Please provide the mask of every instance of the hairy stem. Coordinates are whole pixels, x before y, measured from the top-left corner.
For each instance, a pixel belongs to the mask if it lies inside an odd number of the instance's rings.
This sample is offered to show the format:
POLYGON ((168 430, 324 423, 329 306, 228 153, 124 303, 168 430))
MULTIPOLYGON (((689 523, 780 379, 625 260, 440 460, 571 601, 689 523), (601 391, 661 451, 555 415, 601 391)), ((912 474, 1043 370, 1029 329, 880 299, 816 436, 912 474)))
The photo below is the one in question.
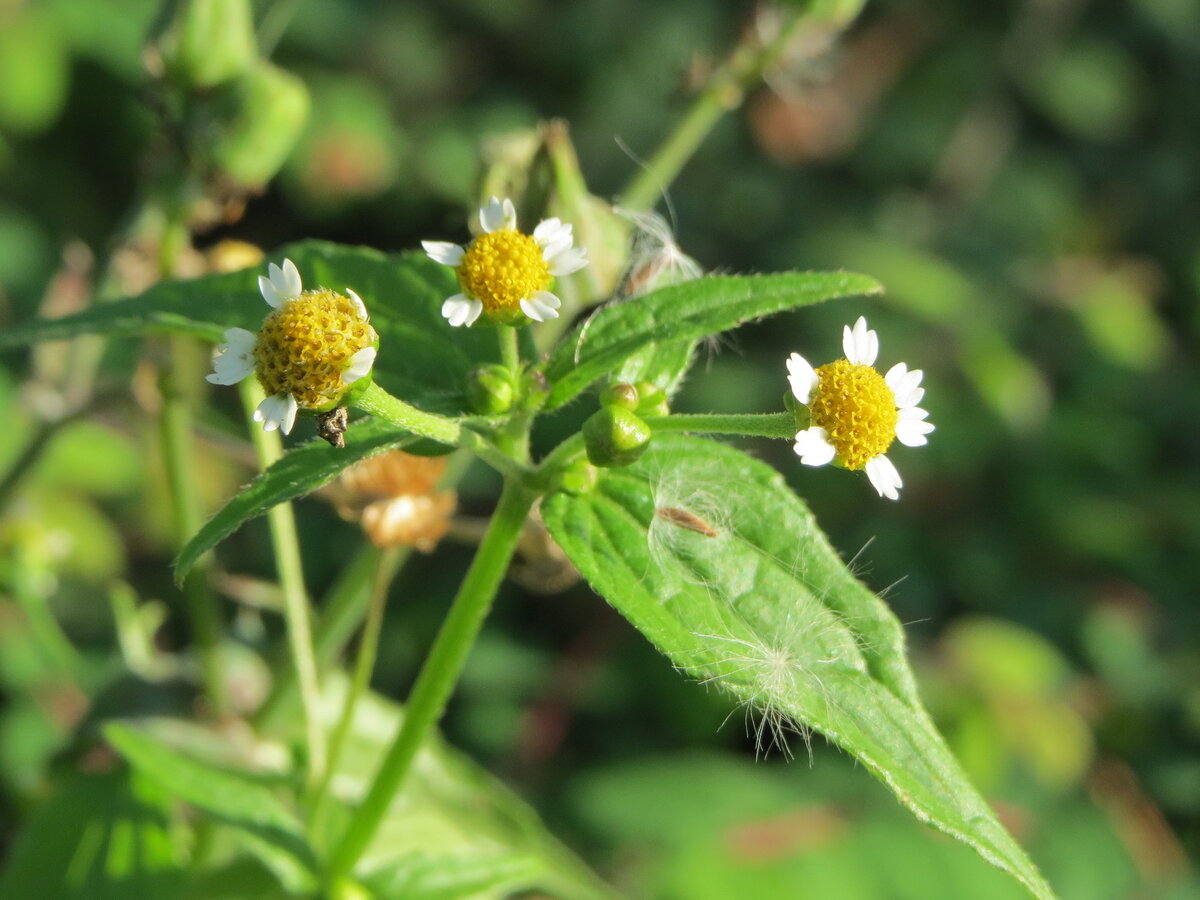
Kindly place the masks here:
MULTIPOLYGON (((199 495, 192 415, 189 401, 182 388, 192 344, 189 338, 171 337, 168 346, 169 357, 160 379, 161 406, 159 423, 163 456, 172 504, 176 549, 181 548, 203 525, 204 519, 199 495)), ((216 598, 209 585, 210 555, 205 555, 181 585, 185 607, 195 645, 206 695, 217 713, 225 709, 226 701, 219 654, 219 646, 222 627, 216 598)))
POLYGON ((536 494, 517 481, 507 480, 493 519, 413 687, 400 731, 376 774, 370 790, 332 855, 327 879, 332 887, 348 876, 375 833, 420 748, 441 717, 511 559, 536 494))
MULTIPOLYGON (((650 208, 700 146, 722 116, 740 106, 748 89, 761 79, 766 70, 780 57, 801 27, 806 24, 830 26, 835 19, 840 26, 849 21, 857 11, 824 9, 830 4, 814 3, 811 9, 799 9, 778 26, 773 38, 764 42, 754 28, 747 28, 745 37, 723 64, 712 73, 704 87, 672 131, 646 163, 633 177, 619 196, 617 205, 626 209, 638 211, 650 208)), ((850 0, 840 6, 861 6, 861 0, 850 0)))
POLYGON ((344 745, 351 728, 359 699, 367 691, 376 660, 389 586, 397 568, 398 559, 403 552, 400 548, 389 548, 379 555, 372 580, 370 600, 357 655, 340 716, 329 743, 327 765, 312 805, 313 820, 319 822, 321 811, 344 745))
POLYGON ((448 445, 469 449, 506 477, 524 479, 528 474, 525 467, 495 446, 480 434, 466 427, 458 421, 423 411, 393 396, 373 382, 353 402, 359 409, 408 431, 448 445))
POLYGON ((517 327, 501 326, 497 329, 498 333, 502 364, 515 376, 519 373, 521 364, 519 341, 520 332, 517 327))
MULTIPOLYGON (((272 507, 267 514, 276 567, 283 595, 287 637, 300 692, 308 755, 308 776, 310 784, 317 784, 325 768, 325 745, 320 713, 320 690, 312 638, 309 603, 305 587, 299 543, 291 503, 281 503, 272 507)), ((277 432, 266 432, 255 423, 250 428, 260 468, 265 469, 282 457, 282 442, 277 432)), ((239 384, 243 403, 248 413, 254 410, 264 395, 256 379, 245 379, 239 384)))
POLYGON ((644 420, 653 432, 685 432, 711 434, 723 434, 788 439, 793 439, 798 429, 795 418, 790 412, 765 414, 706 414, 672 415, 664 417, 649 417, 644 420))

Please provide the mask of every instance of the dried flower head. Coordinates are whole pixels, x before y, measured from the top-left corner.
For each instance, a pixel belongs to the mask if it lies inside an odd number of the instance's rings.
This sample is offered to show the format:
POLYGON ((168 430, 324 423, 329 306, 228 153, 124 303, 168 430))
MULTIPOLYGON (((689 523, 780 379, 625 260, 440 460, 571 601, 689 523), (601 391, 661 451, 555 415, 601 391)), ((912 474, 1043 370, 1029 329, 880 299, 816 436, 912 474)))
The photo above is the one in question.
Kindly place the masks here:
POLYGON ((455 492, 437 490, 437 484, 446 467, 446 457, 419 457, 396 450, 366 459, 347 469, 339 478, 334 491, 334 501, 340 515, 349 520, 358 520, 373 543, 379 547, 412 546, 426 553, 431 552, 449 527, 450 518, 456 507, 455 492))

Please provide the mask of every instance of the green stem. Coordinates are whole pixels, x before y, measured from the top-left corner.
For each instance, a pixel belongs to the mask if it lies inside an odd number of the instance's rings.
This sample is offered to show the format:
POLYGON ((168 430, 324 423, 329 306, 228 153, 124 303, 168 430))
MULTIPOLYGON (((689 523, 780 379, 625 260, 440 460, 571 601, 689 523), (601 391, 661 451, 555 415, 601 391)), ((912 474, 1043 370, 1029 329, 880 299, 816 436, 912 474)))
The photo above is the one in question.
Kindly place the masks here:
MULTIPOLYGON (((175 547, 180 548, 203 526, 204 518, 199 496, 192 416, 188 400, 182 389, 182 382, 191 344, 189 338, 171 337, 168 346, 170 356, 159 380, 162 405, 160 413, 160 431, 175 528, 175 547)), ((190 627, 196 647, 206 694, 218 714, 226 708, 226 700, 218 645, 222 628, 216 597, 209 587, 208 569, 211 557, 206 555, 183 582, 182 590, 190 627)))
POLYGON ((416 681, 407 704, 401 729, 378 771, 371 788, 332 855, 328 875, 330 886, 336 886, 350 873, 376 831, 419 750, 442 715, 513 554, 527 516, 537 495, 519 482, 507 479, 492 521, 416 681))
POLYGON ((792 439, 798 431, 795 418, 790 412, 765 414, 700 414, 672 415, 664 417, 649 417, 644 420, 654 433, 684 432, 792 439))
POLYGON ((379 555, 372 583, 370 600, 350 684, 343 702, 341 715, 329 743, 327 766, 312 805, 313 821, 319 823, 321 810, 327 795, 328 787, 338 764, 345 741, 350 731, 359 699, 366 692, 375 665, 389 586, 403 551, 399 548, 390 548, 379 555))
POLYGON ((755 34, 737 46, 723 65, 713 72, 707 84, 669 135, 643 167, 638 170, 619 197, 617 205, 626 209, 638 211, 651 208, 711 131, 720 118, 740 105, 747 89, 759 80, 765 71, 784 51, 799 27, 809 19, 809 11, 798 11, 780 27, 774 38, 766 44, 760 44, 755 34))
MULTIPOLYGON (((320 689, 313 647, 308 597, 305 588, 299 543, 291 503, 281 503, 271 508, 267 514, 276 567, 284 600, 284 611, 288 641, 300 691, 308 754, 308 775, 310 784, 318 784, 325 767, 324 736, 320 715, 320 689)), ((264 470, 282 457, 282 442, 277 432, 268 432, 253 423, 250 429, 260 468, 264 470)), ((244 379, 240 384, 242 400, 248 413, 254 410, 264 395, 256 379, 244 379)))
POLYGON ((39 645, 53 663, 77 686, 82 669, 83 658, 60 626, 49 605, 47 592, 38 582, 40 577, 51 577, 49 567, 35 557, 27 541, 18 539, 13 549, 16 564, 12 573, 11 586, 12 594, 26 614, 35 643, 39 645))
POLYGON ((502 474, 509 478, 524 479, 529 475, 527 469, 495 446, 480 434, 463 426, 460 422, 420 410, 393 396, 373 382, 352 403, 360 409, 376 417, 381 418, 403 429, 445 444, 469 449, 502 474))
MULTIPOLYGON (((717 415, 699 414, 673 415, 662 417, 648 417, 644 420, 653 433, 669 433, 686 432, 706 434, 721 434, 784 439, 793 439, 798 429, 795 417, 790 413, 717 415)), ((543 492, 552 488, 563 469, 585 451, 582 434, 576 433, 562 442, 538 464, 531 480, 543 492)))
POLYGON ((519 328, 503 325, 498 327, 498 334, 502 364, 516 377, 520 373, 521 363, 519 344, 519 328))

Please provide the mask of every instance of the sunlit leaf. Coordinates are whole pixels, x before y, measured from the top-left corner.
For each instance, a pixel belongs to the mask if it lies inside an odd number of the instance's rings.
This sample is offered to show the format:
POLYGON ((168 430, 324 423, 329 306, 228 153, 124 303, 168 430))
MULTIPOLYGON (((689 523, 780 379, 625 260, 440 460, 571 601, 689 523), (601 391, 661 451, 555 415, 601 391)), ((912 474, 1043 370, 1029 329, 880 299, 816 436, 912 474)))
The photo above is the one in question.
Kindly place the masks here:
POLYGON ((246 849, 272 870, 283 884, 293 890, 311 890, 315 885, 316 859, 305 838, 300 821, 272 787, 241 772, 219 767, 168 745, 149 728, 138 728, 129 724, 112 722, 105 727, 105 737, 135 769, 172 796, 182 800, 219 823, 237 830, 246 849))
POLYGON ((157 900, 175 895, 181 879, 180 856, 170 834, 167 796, 151 780, 123 769, 101 774, 76 773, 65 779, 54 794, 35 809, 11 846, 0 880, 0 896, 7 898, 54 898, 58 900, 157 900))
POLYGON ((887 606, 853 577, 820 531, 810 513, 774 470, 730 447, 695 438, 665 435, 655 438, 648 453, 633 468, 604 471, 599 487, 591 494, 551 496, 542 507, 546 526, 590 584, 681 669, 708 683, 717 683, 761 716, 759 736, 765 746, 782 739, 776 729, 816 729, 856 757, 920 819, 969 844, 986 859, 1012 874, 1037 898, 1053 898, 1052 891, 965 776, 921 705, 905 658, 902 630, 887 606))
MULTIPOLYGON (((391 255, 372 250, 309 240, 282 248, 271 259, 290 258, 298 265, 305 287, 323 286, 340 291, 351 288, 363 298, 380 338, 380 351, 374 367, 375 380, 394 394, 425 409, 442 412, 462 411, 467 374, 481 363, 498 360, 498 342, 492 329, 485 327, 452 329, 439 313, 443 299, 458 291, 452 270, 418 253, 391 255)), ((132 335, 158 333, 190 334, 216 342, 230 326, 257 332, 269 310, 258 289, 257 280, 265 268, 260 266, 238 272, 160 283, 135 298, 97 304, 81 312, 58 319, 34 319, 0 331, 0 350, 38 342, 69 338, 85 334, 132 335)))
POLYGON ((200 557, 250 519, 265 514, 272 506, 301 497, 330 482, 348 467, 369 456, 388 450, 410 447, 422 441, 420 437, 397 429, 383 420, 368 419, 351 425, 345 433, 345 447, 335 448, 318 438, 293 449, 261 474, 202 526, 181 550, 176 560, 176 578, 182 580, 200 557))
POLYGON ((710 276, 672 286, 598 310, 560 343, 551 356, 545 373, 551 386, 547 408, 553 409, 574 398, 594 381, 619 369, 629 358, 664 344, 668 358, 678 359, 681 350, 691 342, 771 314, 839 297, 879 293, 882 287, 872 278, 847 272, 810 272, 747 276, 710 276))

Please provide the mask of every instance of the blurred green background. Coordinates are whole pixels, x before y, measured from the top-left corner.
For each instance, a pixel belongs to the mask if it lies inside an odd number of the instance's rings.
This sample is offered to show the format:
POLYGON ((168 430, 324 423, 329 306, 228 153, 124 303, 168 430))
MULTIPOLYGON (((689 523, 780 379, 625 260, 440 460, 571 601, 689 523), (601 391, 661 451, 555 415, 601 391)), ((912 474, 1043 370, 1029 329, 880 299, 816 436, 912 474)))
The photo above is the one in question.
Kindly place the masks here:
MULTIPOLYGON (((710 271, 849 267, 886 284, 885 298, 824 306, 741 329, 706 352, 676 401, 678 411, 776 411, 790 351, 822 363, 840 355, 840 327, 863 313, 881 336, 881 362, 923 368, 934 433, 927 448, 892 453, 906 483, 899 504, 879 500, 863 478, 800 466, 786 443, 752 445, 809 501, 834 542, 905 621, 924 697, 960 759, 1065 899, 1200 897, 1200 644, 1195 590, 1200 583, 1200 156, 1200 7, 1191 0, 1035 0, 989 4, 897 0, 873 3, 832 54, 791 56, 720 125, 670 189, 670 215, 680 246, 710 271)), ((882 787, 819 737, 757 760, 753 729, 719 692, 686 681, 583 585, 548 597, 506 587, 444 724, 448 736, 532 800, 554 828, 621 889, 645 897, 1019 898, 1021 891, 971 853, 913 822, 882 787)), ((279 178, 234 221, 199 236, 201 247, 232 237, 270 248, 304 236, 408 250, 422 238, 461 240, 478 192, 480 140, 566 118, 592 192, 613 197, 680 116, 696 86, 753 22, 753 5, 712 0, 452 0, 435 4, 302 0, 261 6, 264 26, 282 33, 273 58, 313 92, 308 130, 279 178)), ((96 384, 63 385, 54 346, 5 356, 0 374, 0 473, 72 389, 95 397, 85 414, 57 430, 0 519, 0 843, 8 845, 98 690, 125 711, 170 702, 143 684, 110 696, 122 668, 109 609, 115 593, 144 599, 143 615, 168 619, 159 641, 169 650, 186 637, 170 582, 165 490, 135 341, 110 345, 96 384)), ((158 128, 147 101, 141 48, 159 10, 148 0, 0 0, 0 326, 79 301, 152 168, 158 128)), ((449 545, 412 561, 395 586, 375 687, 402 699, 468 553, 449 545)), ((360 538, 319 499, 298 504, 309 581, 318 596, 360 538)), ((248 477, 248 455, 218 424, 234 405, 217 397, 203 438, 217 448, 198 475, 211 510, 248 477)), ((270 578, 266 527, 257 521, 218 555, 225 573, 270 578)), ((278 628, 273 616, 244 603, 229 608, 248 647, 278 628)), ((487 514, 494 484, 469 477, 461 494, 465 513, 487 514)), ((245 690, 253 697, 259 670, 248 661, 245 690)))

